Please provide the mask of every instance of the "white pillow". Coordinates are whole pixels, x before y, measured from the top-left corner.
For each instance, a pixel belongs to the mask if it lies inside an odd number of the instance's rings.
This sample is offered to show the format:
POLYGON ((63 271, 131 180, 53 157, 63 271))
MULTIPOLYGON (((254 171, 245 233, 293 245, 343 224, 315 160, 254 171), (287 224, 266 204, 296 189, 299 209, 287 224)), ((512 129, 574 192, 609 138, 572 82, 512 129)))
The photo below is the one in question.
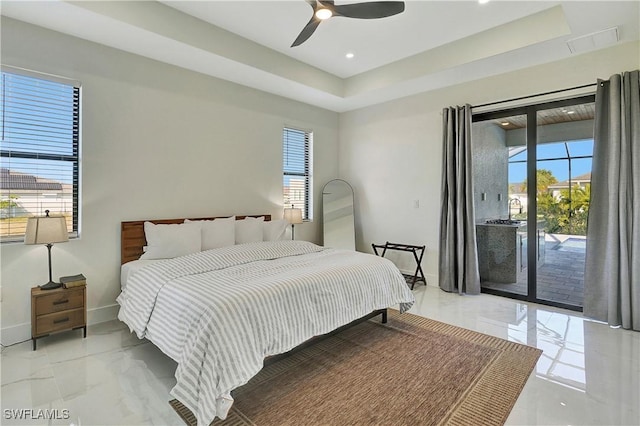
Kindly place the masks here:
POLYGON ((264 217, 262 216, 257 218, 249 217, 242 220, 237 220, 235 223, 235 243, 238 244, 263 241, 263 227, 264 217))
POLYGON ((144 229, 147 242, 146 250, 139 259, 163 259, 176 257, 201 251, 201 231, 199 225, 189 224, 154 224, 151 222, 144 222, 144 229))
POLYGON ((202 250, 231 246, 235 245, 235 215, 228 218, 217 218, 213 220, 191 221, 187 219, 183 222, 197 224, 201 227, 202 237, 202 250))
POLYGON ((289 224, 286 220, 282 219, 277 220, 267 221, 263 222, 263 241, 277 241, 286 239, 286 231, 289 224))

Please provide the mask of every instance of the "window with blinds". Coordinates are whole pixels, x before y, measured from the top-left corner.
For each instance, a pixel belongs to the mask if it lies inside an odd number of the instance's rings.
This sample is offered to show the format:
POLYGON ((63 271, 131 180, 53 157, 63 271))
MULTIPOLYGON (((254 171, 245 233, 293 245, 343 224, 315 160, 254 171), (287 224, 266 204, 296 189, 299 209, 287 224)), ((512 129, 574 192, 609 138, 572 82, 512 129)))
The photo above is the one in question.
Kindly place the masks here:
POLYGON ((45 210, 49 210, 51 216, 65 216, 70 237, 78 236, 79 210, 78 198, 79 190, 79 141, 80 89, 78 85, 10 72, 1 71, 1 93, 0 118, 1 126, 0 163, 0 238, 2 242, 23 240, 28 216, 45 216, 45 210))
POLYGON ((303 220, 312 220, 312 198, 311 194, 312 182, 312 142, 313 136, 312 132, 289 128, 284 128, 283 133, 283 189, 284 207, 288 208, 292 207, 302 209, 303 220))

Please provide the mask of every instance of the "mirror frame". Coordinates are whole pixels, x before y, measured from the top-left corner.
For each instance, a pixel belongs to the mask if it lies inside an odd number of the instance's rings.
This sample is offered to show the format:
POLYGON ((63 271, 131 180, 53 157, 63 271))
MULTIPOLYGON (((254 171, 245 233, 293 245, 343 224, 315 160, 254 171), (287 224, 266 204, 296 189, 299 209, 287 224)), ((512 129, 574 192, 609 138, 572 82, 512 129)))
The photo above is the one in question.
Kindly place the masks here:
MULTIPOLYGON (((332 179, 326 183, 323 187, 322 191, 323 207, 322 211, 323 225, 323 246, 327 246, 326 236, 327 238, 325 203, 325 198, 326 190, 329 185, 333 183, 339 182, 346 185, 351 192, 352 222, 352 235, 349 237, 343 239, 345 240, 350 240, 352 237, 352 244, 344 245, 343 246, 339 245, 334 248, 356 250, 356 243, 355 220, 355 193, 353 188, 350 183, 345 180, 341 179, 332 179)), ((329 245, 330 248, 334 246, 329 245)))

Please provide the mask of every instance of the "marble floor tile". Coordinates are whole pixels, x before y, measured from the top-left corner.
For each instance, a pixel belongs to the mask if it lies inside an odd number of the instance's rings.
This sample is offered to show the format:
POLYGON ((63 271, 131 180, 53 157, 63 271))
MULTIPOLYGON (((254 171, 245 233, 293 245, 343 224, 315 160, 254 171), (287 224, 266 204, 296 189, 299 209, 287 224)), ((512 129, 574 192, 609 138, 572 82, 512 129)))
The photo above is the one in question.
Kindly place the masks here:
MULTIPOLYGON (((435 287, 415 286, 416 303, 410 312, 444 322, 543 349, 543 353, 507 420, 507 425, 640 425, 640 333, 618 329, 584 318, 580 313, 483 294, 478 296, 461 296, 444 292, 435 287)), ((150 343, 131 334, 125 325, 116 320, 89 326, 87 338, 83 339, 80 331, 59 334, 38 340, 38 351, 32 351, 30 341, 3 348, 0 360, 2 425, 178 425, 184 424, 168 404, 170 390, 175 384, 176 363, 150 343), (52 419, 36 418, 18 420, 21 409, 23 418, 48 413, 52 419)))

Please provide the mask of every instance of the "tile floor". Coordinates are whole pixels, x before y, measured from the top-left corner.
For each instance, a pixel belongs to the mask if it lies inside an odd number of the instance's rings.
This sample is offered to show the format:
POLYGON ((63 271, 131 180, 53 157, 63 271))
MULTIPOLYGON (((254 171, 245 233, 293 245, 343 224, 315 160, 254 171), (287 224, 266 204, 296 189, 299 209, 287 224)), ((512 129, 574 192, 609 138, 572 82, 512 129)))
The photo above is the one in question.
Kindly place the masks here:
MULTIPOLYGON (((584 319, 579 313, 515 301, 485 294, 478 296, 460 296, 443 292, 436 288, 418 285, 414 291, 417 301, 411 312, 462 327, 542 348, 544 352, 507 421, 511 425, 573 425, 577 424, 608 425, 640 425, 640 332, 612 329, 603 324, 584 319)), ((38 340, 38 351, 31 351, 31 341, 4 348, 1 355, 1 425, 95 425, 102 424, 125 425, 182 425, 181 421, 167 403, 176 364, 148 342, 137 339, 118 321, 89 326, 87 339, 81 339, 81 331, 59 334, 38 340), (38 409, 49 410, 59 419, 19 421, 9 418, 21 409, 34 409, 30 414, 39 415, 38 409)))

